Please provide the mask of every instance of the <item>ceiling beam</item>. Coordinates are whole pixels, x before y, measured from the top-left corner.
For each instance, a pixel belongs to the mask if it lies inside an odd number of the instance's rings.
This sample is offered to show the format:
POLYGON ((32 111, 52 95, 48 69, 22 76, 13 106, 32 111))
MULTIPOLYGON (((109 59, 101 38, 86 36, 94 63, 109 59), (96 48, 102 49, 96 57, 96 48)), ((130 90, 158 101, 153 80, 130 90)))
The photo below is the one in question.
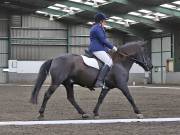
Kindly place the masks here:
MULTIPOLYGON (((44 9, 46 10, 41 10, 47 12, 50 14, 55 14, 53 13, 57 12, 56 15, 58 15, 62 16, 61 19, 71 19, 77 22, 80 22, 85 24, 89 21, 93 21, 93 17, 92 19, 87 18, 83 18, 79 16, 78 15, 78 14, 71 15, 62 11, 58 11, 51 9, 44 9)), ((117 30, 125 32, 139 37, 145 38, 148 33, 146 33, 142 31, 133 29, 134 28, 130 28, 123 26, 123 25, 111 22, 107 22, 107 25, 111 26, 113 28, 117 29, 117 30)))
POLYGON ((152 7, 148 9, 150 10, 162 13, 166 14, 170 16, 174 16, 175 17, 180 18, 180 11, 178 11, 171 9, 160 7, 152 7))
MULTIPOLYGON (((170 16, 174 16, 178 18, 180 18, 180 12, 175 10, 162 7, 158 6, 160 7, 156 6, 148 6, 140 3, 136 1, 137 2, 134 2, 131 0, 132 1, 128 0, 110 0, 111 2, 115 2, 121 4, 127 5, 131 7, 133 7, 134 10, 138 10, 143 8, 153 11, 162 13, 166 14, 170 16)), ((161 2, 161 4, 170 3, 178 0, 163 0, 165 1, 161 2)))
MULTIPOLYGON (((134 10, 138 10, 138 9, 151 7, 151 6, 143 4, 146 2, 143 3, 139 2, 136 0, 132 1, 134 0, 109 0, 109 2, 115 2, 121 4, 127 5, 131 7, 133 7, 134 10)), ((160 4, 170 3, 178 0, 161 0, 159 4, 162 5, 160 4)))
MULTIPOLYGON (((66 5, 69 7, 76 7, 86 11, 87 10, 93 12, 103 12, 108 16, 115 16, 120 17, 126 19, 130 19, 138 22, 153 28, 161 29, 165 31, 170 32, 175 31, 170 26, 164 25, 158 22, 154 21, 150 19, 148 19, 141 17, 127 14, 125 15, 119 15, 119 13, 110 13, 104 10, 102 11, 100 8, 101 6, 98 8, 83 4, 84 3, 80 3, 69 1, 65 1, 60 3, 66 5)), ((127 0, 110 0, 113 2, 120 2, 122 4, 131 4, 129 5, 133 6, 135 5, 131 2, 127 0)))
POLYGON ((40 10, 51 14, 62 16, 68 14, 66 12, 62 12, 57 10, 49 9, 51 8, 47 8, 42 10, 40 10))

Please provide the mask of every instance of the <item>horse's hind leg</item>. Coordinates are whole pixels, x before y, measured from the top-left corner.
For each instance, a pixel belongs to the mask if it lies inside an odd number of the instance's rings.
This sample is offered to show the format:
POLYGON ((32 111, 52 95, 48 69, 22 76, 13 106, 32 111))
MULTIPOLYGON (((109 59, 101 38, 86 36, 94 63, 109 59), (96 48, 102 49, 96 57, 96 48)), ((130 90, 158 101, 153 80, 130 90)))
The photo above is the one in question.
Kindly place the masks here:
POLYGON ((98 99, 98 101, 93 111, 94 115, 95 118, 99 118, 99 113, 98 113, 100 105, 101 105, 105 97, 109 91, 109 89, 102 89, 98 99))
POLYGON ((44 110, 45 112, 46 105, 48 101, 51 96, 55 91, 59 85, 51 84, 51 85, 48 89, 44 95, 44 97, 43 102, 39 111, 40 115, 39 115, 38 119, 43 119, 44 115, 44 110))
POLYGON ((71 81, 66 81, 64 84, 64 85, 66 89, 67 94, 67 98, 72 105, 74 106, 78 113, 82 115, 82 118, 87 118, 90 116, 86 114, 80 107, 75 100, 74 95, 73 83, 69 82, 71 81))

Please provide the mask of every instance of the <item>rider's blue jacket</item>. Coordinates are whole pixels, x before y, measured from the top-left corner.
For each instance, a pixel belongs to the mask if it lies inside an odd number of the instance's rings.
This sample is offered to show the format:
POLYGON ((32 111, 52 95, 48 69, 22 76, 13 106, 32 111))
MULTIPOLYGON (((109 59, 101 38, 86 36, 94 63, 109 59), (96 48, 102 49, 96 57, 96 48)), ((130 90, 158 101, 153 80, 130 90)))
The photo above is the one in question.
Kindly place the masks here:
POLYGON ((107 52, 109 47, 110 50, 111 48, 112 50, 113 46, 107 39, 107 38, 104 28, 98 23, 94 25, 93 25, 90 31, 90 41, 89 50, 90 52, 101 51, 105 51, 107 52))

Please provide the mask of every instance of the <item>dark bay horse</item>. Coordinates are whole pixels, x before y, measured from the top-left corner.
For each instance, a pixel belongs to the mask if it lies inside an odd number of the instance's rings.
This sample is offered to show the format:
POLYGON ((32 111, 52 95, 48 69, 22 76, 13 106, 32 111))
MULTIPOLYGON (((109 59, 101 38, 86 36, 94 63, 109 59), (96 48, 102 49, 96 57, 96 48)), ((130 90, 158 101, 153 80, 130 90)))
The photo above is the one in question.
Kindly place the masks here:
MULTIPOLYGON (((72 54, 68 54, 45 61, 43 65, 41 66, 35 86, 31 96, 30 102, 37 105, 37 98, 41 87, 49 72, 50 72, 51 78, 52 79, 50 87, 48 89, 45 93, 42 105, 39 111, 40 115, 39 118, 43 118, 47 102, 51 96, 55 91, 60 84, 62 84, 65 86, 67 93, 67 98, 70 102, 75 108, 79 114, 81 114, 83 118, 87 118, 88 116, 80 107, 75 100, 74 95, 73 84, 77 84, 83 87, 86 87, 90 89, 93 89, 96 78, 98 74, 98 70, 94 68, 86 66, 83 61, 82 57, 79 55, 72 54)), ((121 90, 124 95, 128 100, 132 106, 134 111, 137 115, 138 118, 143 118, 143 116, 138 108, 135 103, 130 93, 127 85, 129 77, 129 71, 132 66, 134 62, 138 64, 143 67, 146 72, 152 69, 152 65, 147 55, 144 50, 144 45, 147 43, 143 41, 138 41, 134 42, 130 42, 118 48, 117 52, 109 52, 113 60, 113 65, 105 80, 106 85, 107 87, 102 89, 96 105, 93 112, 95 117, 99 117, 98 111, 100 106, 109 90, 113 88, 117 88, 121 90)))

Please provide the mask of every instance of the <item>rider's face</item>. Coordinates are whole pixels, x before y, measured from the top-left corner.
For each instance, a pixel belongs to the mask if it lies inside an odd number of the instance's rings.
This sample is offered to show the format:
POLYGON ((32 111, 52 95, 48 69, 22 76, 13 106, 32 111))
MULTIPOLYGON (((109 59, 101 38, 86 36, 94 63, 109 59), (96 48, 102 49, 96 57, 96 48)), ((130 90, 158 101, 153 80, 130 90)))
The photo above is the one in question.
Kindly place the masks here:
POLYGON ((106 24, 106 20, 102 20, 101 23, 102 26, 104 27, 106 24))

